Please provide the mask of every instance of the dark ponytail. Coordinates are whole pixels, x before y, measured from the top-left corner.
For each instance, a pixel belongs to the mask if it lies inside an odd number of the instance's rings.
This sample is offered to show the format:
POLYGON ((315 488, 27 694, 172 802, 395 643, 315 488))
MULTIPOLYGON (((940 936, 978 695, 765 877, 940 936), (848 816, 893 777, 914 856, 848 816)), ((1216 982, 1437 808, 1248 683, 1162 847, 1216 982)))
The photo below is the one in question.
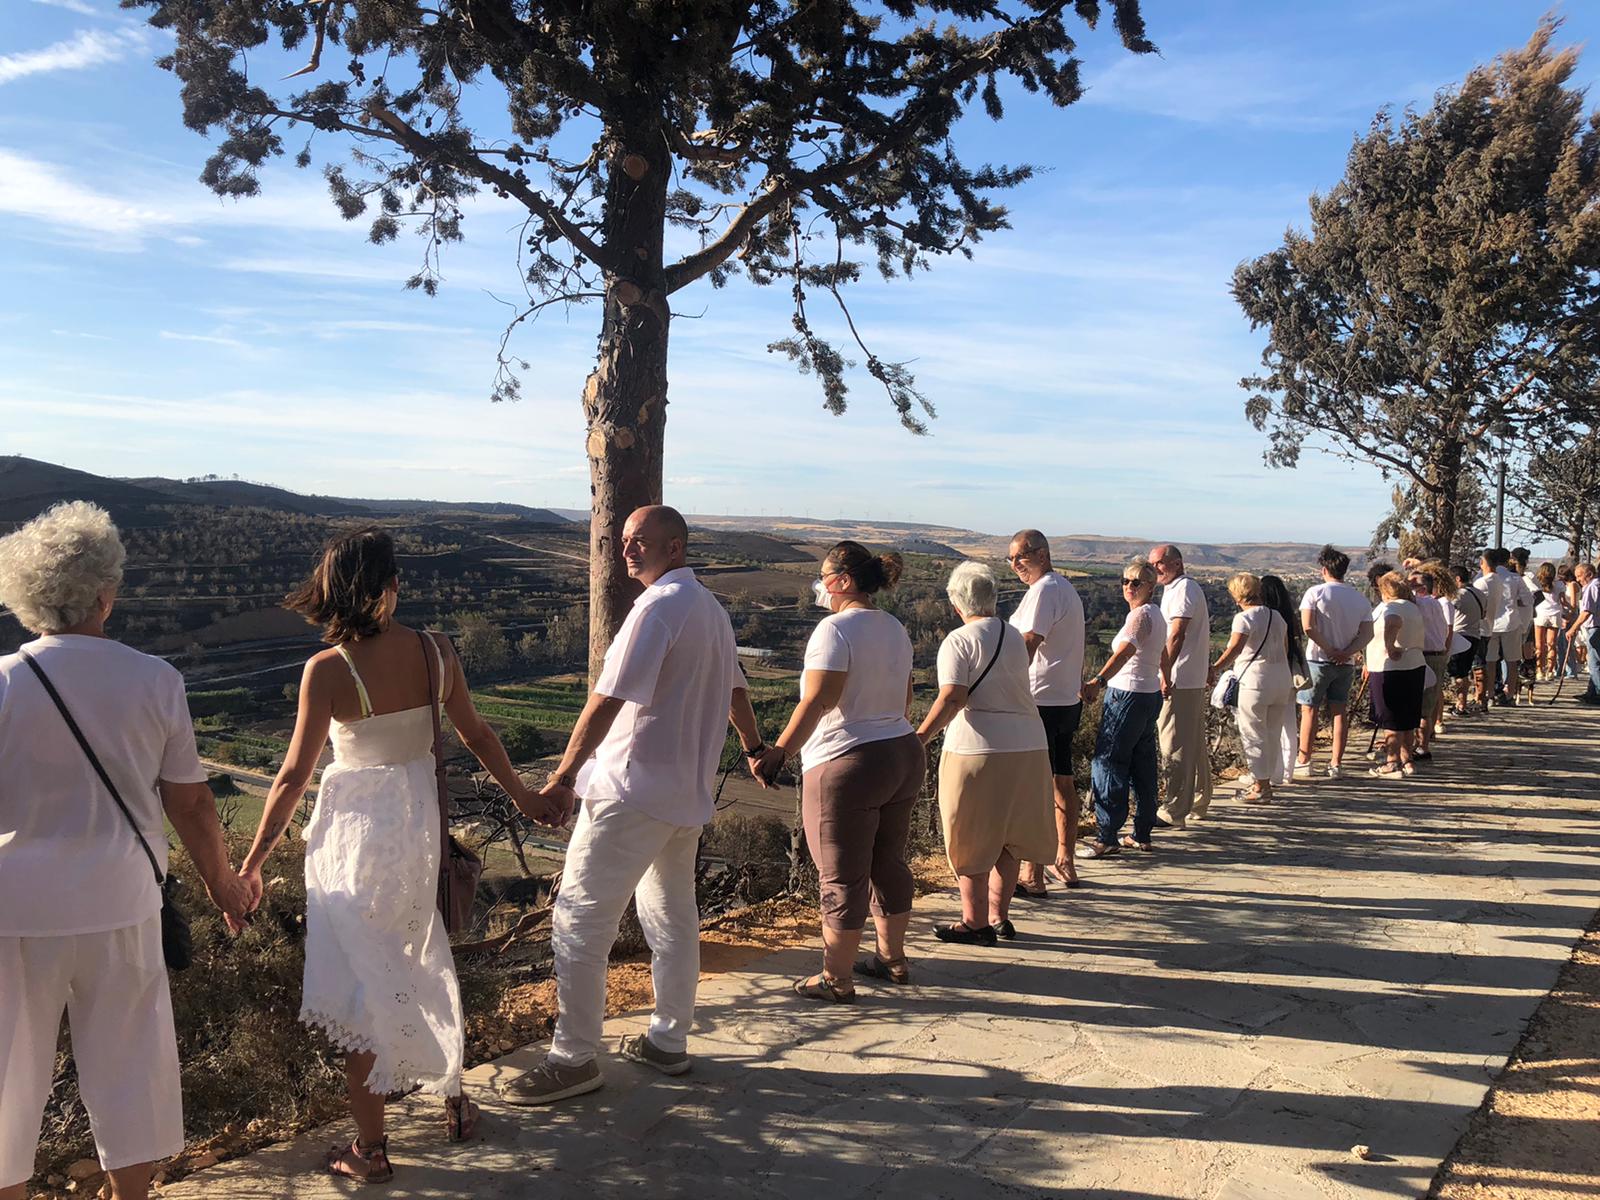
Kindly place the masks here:
POLYGON ((904 567, 903 560, 899 554, 892 552, 881 555, 874 555, 857 541, 845 540, 835 545, 824 558, 824 565, 827 571, 848 574, 857 590, 867 594, 873 594, 895 586, 901 577, 904 567))

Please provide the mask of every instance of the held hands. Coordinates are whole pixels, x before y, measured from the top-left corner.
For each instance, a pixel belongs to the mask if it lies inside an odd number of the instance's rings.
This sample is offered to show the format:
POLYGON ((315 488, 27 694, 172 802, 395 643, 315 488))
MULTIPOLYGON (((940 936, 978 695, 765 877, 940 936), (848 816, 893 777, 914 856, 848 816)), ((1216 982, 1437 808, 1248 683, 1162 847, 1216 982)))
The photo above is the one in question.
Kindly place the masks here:
POLYGON ((1096 679, 1092 678, 1083 682, 1082 689, 1082 699, 1086 702, 1091 702, 1100 694, 1103 685, 1096 679))
POLYGON ((230 934, 238 935, 249 922, 249 916, 259 905, 263 889, 259 869, 235 874, 230 871, 220 879, 205 884, 208 897, 221 913, 230 934))
POLYGON ((785 751, 780 746, 769 746, 759 754, 747 757, 747 765, 754 779, 764 788, 772 787, 787 758, 785 751))
POLYGON ((553 775, 538 792, 530 797, 529 807, 525 808, 519 801, 518 808, 531 819, 553 827, 564 827, 581 804, 581 799, 570 785, 560 782, 557 776, 553 775))

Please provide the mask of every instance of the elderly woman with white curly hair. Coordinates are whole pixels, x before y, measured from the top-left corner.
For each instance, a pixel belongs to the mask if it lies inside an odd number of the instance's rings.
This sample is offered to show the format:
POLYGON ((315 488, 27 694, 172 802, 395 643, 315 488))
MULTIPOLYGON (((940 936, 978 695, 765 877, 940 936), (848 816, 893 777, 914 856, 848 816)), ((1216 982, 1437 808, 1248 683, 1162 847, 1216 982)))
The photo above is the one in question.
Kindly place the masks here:
POLYGON ((942 730, 946 733, 939 768, 939 802, 947 854, 960 889, 963 917, 959 924, 939 928, 935 934, 945 942, 985 945, 1016 937, 1008 912, 1022 861, 1051 862, 1056 850, 1052 781, 1046 733, 1029 685, 1029 658, 1023 639, 996 615, 997 587, 992 571, 981 563, 958 564, 948 580, 947 595, 962 624, 944 639, 937 659, 938 696, 917 733, 925 745, 942 730))
POLYGON ((179 1066, 160 924, 167 850, 163 815, 172 822, 213 899, 235 930, 254 900, 252 887, 231 870, 206 774, 199 761, 182 678, 171 665, 116 642, 104 632, 122 577, 124 548, 108 513, 85 501, 59 504, 0 541, 0 601, 36 638, 0 660, 0 1033, 0 1200, 20 1200, 33 1167, 63 1010, 68 1011, 80 1092, 91 1119, 98 1155, 118 1200, 141 1200, 148 1195, 153 1163, 183 1148, 179 1066))

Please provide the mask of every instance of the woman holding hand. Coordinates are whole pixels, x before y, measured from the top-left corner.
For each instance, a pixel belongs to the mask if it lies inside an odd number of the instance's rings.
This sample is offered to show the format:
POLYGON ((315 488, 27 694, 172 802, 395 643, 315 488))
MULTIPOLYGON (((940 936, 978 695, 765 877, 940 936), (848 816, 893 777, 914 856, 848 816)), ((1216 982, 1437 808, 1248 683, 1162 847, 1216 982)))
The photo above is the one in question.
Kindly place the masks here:
POLYGON ((284 604, 322 627, 330 648, 309 659, 300 685, 297 723, 242 873, 259 895, 262 866, 285 832, 331 733, 335 760, 323 773, 314 815, 306 830, 306 959, 300 1020, 323 1031, 344 1052, 349 1097, 359 1136, 347 1146, 333 1146, 323 1164, 332 1174, 372 1183, 393 1178, 385 1132, 385 1095, 414 1086, 444 1097, 447 1134, 454 1141, 471 1136, 479 1110, 462 1092, 463 1016, 448 936, 435 903, 443 845, 433 749, 436 704, 448 713, 460 738, 525 814, 541 820, 557 816, 520 781, 492 727, 475 710, 461 665, 448 640, 398 623, 399 575, 392 539, 378 528, 333 537, 311 576, 284 604))
POLYGON ((802 814, 808 847, 819 872, 824 950, 821 973, 796 981, 794 991, 803 998, 836 1003, 854 1002, 853 972, 902 984, 910 980, 903 945, 914 893, 913 876, 904 858, 913 808, 924 779, 925 753, 907 717, 911 694, 912 644, 899 620, 878 608, 873 597, 898 582, 903 566, 898 554, 875 555, 855 541, 842 541, 827 553, 813 587, 816 604, 829 612, 812 633, 805 652, 800 701, 781 736, 752 768, 768 779, 797 751, 802 763, 802 814), (869 909, 876 925, 877 951, 857 964, 856 955, 869 909))

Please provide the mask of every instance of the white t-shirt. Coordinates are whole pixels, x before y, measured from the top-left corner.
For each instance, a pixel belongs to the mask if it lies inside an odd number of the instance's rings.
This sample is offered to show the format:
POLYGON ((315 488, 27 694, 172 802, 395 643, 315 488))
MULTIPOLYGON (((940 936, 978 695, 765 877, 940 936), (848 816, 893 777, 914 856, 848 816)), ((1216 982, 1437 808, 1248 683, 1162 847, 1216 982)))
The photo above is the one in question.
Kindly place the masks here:
POLYGON ((833 759, 860 744, 902 736, 914 731, 906 717, 907 695, 913 656, 911 643, 901 623, 891 615, 878 609, 851 609, 822 618, 808 642, 804 658, 804 669, 848 672, 839 704, 824 714, 800 753, 803 771, 833 759))
MULTIPOLYGON (((160 910, 161 898, 151 866, 125 818, 94 771, 42 684, 18 654, 0 657, 0 936, 54 936, 105 931, 140 923, 160 910)), ((168 847, 157 783, 203 783, 208 776, 199 762, 182 677, 173 666, 108 638, 51 634, 24 645, 54 685, 128 807, 164 874, 168 847)))
POLYGON ((1450 645, 1451 622, 1451 608, 1444 600, 1432 596, 1419 595, 1415 601, 1423 618, 1425 634, 1424 653, 1443 653, 1450 645))
MULTIPOLYGON (((1370 618, 1370 603, 1358 589, 1342 581, 1320 583, 1306 590, 1300 604, 1301 614, 1312 611, 1316 614, 1316 627, 1322 640, 1336 646, 1347 646, 1356 638, 1361 624, 1370 618)), ((1308 660, 1315 662, 1331 662, 1328 652, 1308 637, 1306 649, 1308 660)))
POLYGON ((1506 633, 1531 626, 1533 618, 1533 598, 1532 589, 1521 574, 1506 568, 1497 568, 1496 574, 1501 576, 1506 592, 1506 633))
POLYGON ((1368 673, 1409 670, 1425 665, 1423 654, 1425 631, 1423 616, 1416 604, 1401 600, 1386 600, 1374 607, 1371 614, 1373 633, 1364 653, 1368 673), (1401 627, 1396 640, 1403 652, 1398 659, 1387 659, 1384 632, 1385 620, 1392 615, 1400 618, 1401 627))
POLYGON ((1263 604, 1240 610, 1232 620, 1231 633, 1245 635, 1245 644, 1234 661, 1233 668, 1239 679, 1241 689, 1265 694, 1280 695, 1289 693, 1294 686, 1288 661, 1287 640, 1288 631, 1280 614, 1263 604))
POLYGON ((714 788, 727 733, 732 691, 746 687, 729 618, 712 593, 697 581, 689 567, 666 572, 637 598, 608 650, 595 692, 626 702, 580 781, 579 792, 587 799, 616 799, 672 826, 693 826, 708 823, 714 815, 714 788))
POLYGON ((1122 646, 1131 642, 1135 647, 1135 653, 1117 673, 1108 680, 1108 686, 1131 692, 1160 692, 1159 664, 1166 640, 1166 624, 1156 604, 1148 603, 1132 609, 1112 644, 1113 655, 1122 646))
POLYGON ((1472 587, 1477 593, 1485 608, 1485 616, 1479 631, 1479 636, 1486 636, 1492 633, 1503 632, 1508 626, 1501 623, 1507 612, 1505 587, 1498 571, 1487 575, 1481 575, 1473 581, 1472 587))
POLYGON ((939 687, 955 685, 969 687, 982 676, 981 684, 946 729, 943 750, 957 754, 979 754, 1045 750, 1047 745, 1044 727, 1030 688, 1028 658, 1021 636, 996 618, 963 624, 946 637, 938 653, 937 676, 939 687), (1003 646, 998 637, 1002 629, 1006 630, 1003 646))
POLYGON ((1069 580, 1052 570, 1031 584, 1009 622, 1019 633, 1033 633, 1045 639, 1038 648, 1028 670, 1035 704, 1052 706, 1068 706, 1080 702, 1085 642, 1085 622, 1082 600, 1069 580))
POLYGON ((1182 575, 1163 587, 1160 610, 1169 629, 1173 618, 1188 617, 1189 621, 1183 647, 1172 667, 1173 688, 1178 689, 1203 689, 1206 685, 1210 659, 1210 638, 1208 606, 1201 585, 1191 577, 1182 575))

